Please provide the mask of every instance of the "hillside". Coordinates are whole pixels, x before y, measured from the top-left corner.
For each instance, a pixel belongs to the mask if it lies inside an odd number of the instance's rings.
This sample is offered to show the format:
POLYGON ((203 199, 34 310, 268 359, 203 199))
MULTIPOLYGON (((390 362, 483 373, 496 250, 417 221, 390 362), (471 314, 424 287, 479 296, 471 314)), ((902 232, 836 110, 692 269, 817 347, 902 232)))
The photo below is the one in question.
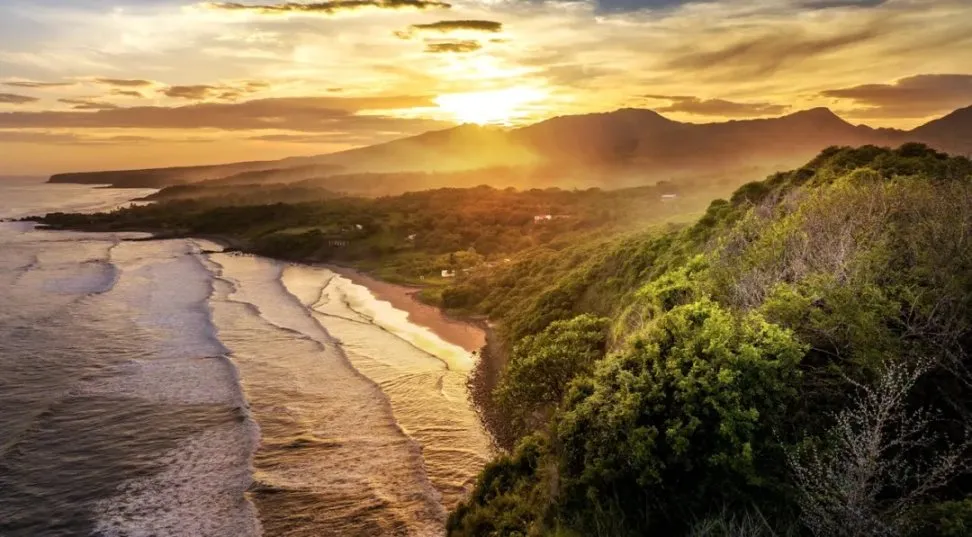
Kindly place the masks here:
POLYGON ((942 150, 964 155, 972 155, 972 106, 952 112, 944 117, 930 122, 912 131, 915 139, 929 144, 942 150))
POLYGON ((54 175, 49 179, 49 183, 106 184, 121 188, 160 188, 166 186, 198 182, 222 178, 227 175, 269 169, 279 166, 279 161, 258 161, 217 165, 177 167, 152 169, 67 173, 54 175))
POLYGON ((446 306, 489 314, 501 326, 499 339, 512 351, 505 371, 486 403, 508 428, 503 432, 517 447, 484 469, 472 497, 449 518, 450 536, 531 535, 664 535, 967 536, 972 528, 972 375, 972 214, 972 163, 913 143, 894 150, 872 147, 828 149, 801 168, 741 187, 729 200, 716 200, 696 224, 679 228, 651 228, 637 233, 526 251, 509 265, 459 282, 441 294, 446 306))
POLYGON ((538 184, 598 186, 612 188, 648 184, 663 180, 682 180, 702 176, 711 181, 750 177, 798 165, 829 145, 898 145, 907 141, 919 141, 960 154, 972 152, 972 117, 967 108, 908 132, 851 125, 822 107, 776 118, 699 124, 674 122, 650 110, 624 109, 606 113, 559 117, 512 130, 467 125, 338 153, 273 161, 181 168, 63 174, 52 176, 51 182, 109 183, 118 186, 162 186, 213 181, 214 185, 251 185, 313 181, 323 182, 322 188, 335 189, 326 181, 364 174, 384 174, 385 194, 425 188, 402 180, 401 173, 427 173, 446 174, 487 169, 507 171, 493 176, 488 184, 530 188, 538 184))
POLYGON ((188 199, 170 200, 98 214, 48 214, 40 220, 49 226, 94 231, 149 231, 163 237, 201 236, 220 237, 240 249, 272 257, 312 263, 335 262, 370 269, 385 279, 426 285, 426 296, 433 296, 444 282, 440 272, 466 270, 463 275, 486 271, 531 248, 560 243, 585 242, 593 234, 608 236, 703 209, 708 199, 684 193, 675 200, 662 199, 671 191, 665 184, 612 191, 551 189, 522 191, 487 187, 439 189, 377 198, 343 196, 331 192, 294 187, 253 191, 230 186, 207 190, 207 196, 195 197, 191 185, 180 187, 188 199))

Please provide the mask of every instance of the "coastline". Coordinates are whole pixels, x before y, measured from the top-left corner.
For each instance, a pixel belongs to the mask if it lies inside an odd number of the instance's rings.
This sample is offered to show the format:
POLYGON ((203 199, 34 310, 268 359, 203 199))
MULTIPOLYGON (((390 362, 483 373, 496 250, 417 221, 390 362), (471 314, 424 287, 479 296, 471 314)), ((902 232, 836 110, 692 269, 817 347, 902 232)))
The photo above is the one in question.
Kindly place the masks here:
MULTIPOLYGON (((495 447, 505 451, 512 450, 515 440, 504 416, 493 402, 492 393, 506 366, 508 354, 494 328, 487 320, 468 320, 452 318, 441 308, 420 301, 417 297, 420 287, 397 284, 381 280, 356 269, 331 263, 309 263, 293 260, 287 260, 291 262, 322 266, 351 281, 368 289, 377 299, 388 302, 394 307, 407 313, 409 321, 427 328, 445 341, 458 346, 476 356, 475 365, 470 372, 467 384, 471 400, 487 433, 491 438, 495 447)), ((175 238, 197 238, 218 244, 228 252, 236 252, 258 255, 248 251, 246 243, 234 237, 216 234, 185 235, 171 233, 156 229, 140 230, 152 236, 140 240, 163 240, 175 238)))
POLYGON ((508 452, 512 451, 517 439, 504 414, 494 403, 492 394, 502 375, 508 360, 507 349, 491 324, 485 321, 468 321, 451 318, 441 308, 421 302, 415 296, 422 288, 390 283, 373 277, 355 269, 326 263, 327 268, 359 285, 366 287, 377 299, 389 302, 396 308, 408 313, 411 322, 428 328, 444 340, 459 346, 476 356, 475 366, 469 373, 467 381, 468 394, 482 424, 492 441, 494 448, 508 452))
POLYGON ((451 318, 441 309, 418 300, 415 295, 419 292, 420 288, 391 283, 378 279, 352 268, 330 264, 324 266, 335 273, 369 289, 378 299, 391 303, 394 307, 407 313, 411 322, 428 328, 445 341, 461 347, 471 353, 479 353, 487 343, 486 331, 475 323, 451 318))

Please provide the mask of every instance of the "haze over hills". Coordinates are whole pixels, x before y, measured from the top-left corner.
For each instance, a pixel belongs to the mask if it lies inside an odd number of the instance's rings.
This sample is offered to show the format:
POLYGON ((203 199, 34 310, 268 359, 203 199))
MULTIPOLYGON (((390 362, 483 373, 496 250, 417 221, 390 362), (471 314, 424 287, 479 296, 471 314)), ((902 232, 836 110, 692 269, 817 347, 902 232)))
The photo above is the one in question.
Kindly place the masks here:
POLYGON ((378 194, 442 186, 472 186, 482 184, 527 188, 535 186, 597 186, 609 188, 683 179, 734 174, 737 184, 801 163, 829 145, 854 146, 867 144, 894 146, 914 140, 958 155, 972 153, 972 107, 966 107, 909 131, 850 124, 826 108, 817 108, 769 119, 740 120, 709 124, 679 123, 647 109, 621 109, 611 112, 557 117, 518 129, 505 129, 468 125, 336 153, 279 160, 204 166, 60 174, 50 177, 54 183, 110 184, 121 187, 161 187, 199 183, 215 187, 285 183, 343 191, 378 194))

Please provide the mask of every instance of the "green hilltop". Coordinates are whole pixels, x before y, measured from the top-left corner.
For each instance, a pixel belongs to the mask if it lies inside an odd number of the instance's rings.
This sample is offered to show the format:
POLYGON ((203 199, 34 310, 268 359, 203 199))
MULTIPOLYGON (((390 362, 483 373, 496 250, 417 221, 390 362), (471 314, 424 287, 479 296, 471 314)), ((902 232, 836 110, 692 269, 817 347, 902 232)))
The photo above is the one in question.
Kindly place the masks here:
POLYGON ((827 149, 804 167, 740 187, 728 201, 716 200, 693 226, 656 229, 524 256, 517 263, 448 288, 441 295, 447 306, 481 311, 500 321, 500 341, 511 349, 508 366, 491 393, 496 423, 507 424, 499 436, 516 447, 483 470, 471 498, 451 514, 448 527, 450 536, 548 535, 567 536, 683 535, 972 536, 972 436, 972 361, 972 162, 909 143, 896 150, 874 147, 827 149))

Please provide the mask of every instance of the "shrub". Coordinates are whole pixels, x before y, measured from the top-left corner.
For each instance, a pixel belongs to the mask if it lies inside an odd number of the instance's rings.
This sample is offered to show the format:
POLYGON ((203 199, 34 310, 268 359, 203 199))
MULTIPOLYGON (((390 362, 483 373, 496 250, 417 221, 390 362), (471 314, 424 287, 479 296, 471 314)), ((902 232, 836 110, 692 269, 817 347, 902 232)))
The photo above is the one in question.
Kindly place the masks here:
POLYGON ((523 338, 514 348, 509 366, 497 390, 497 399, 521 434, 529 431, 546 422, 547 414, 560 402, 569 383, 578 375, 590 373, 595 361, 604 354, 607 320, 590 315, 582 315, 569 320, 553 322, 539 334, 523 338))
POLYGON ((787 404, 795 395, 800 376, 797 368, 805 349, 790 333, 752 313, 741 319, 706 298, 696 303, 679 306, 662 316, 624 350, 600 362, 592 379, 577 384, 569 395, 565 411, 556 424, 556 437, 562 451, 564 480, 576 510, 593 500, 616 497, 628 520, 650 520, 653 529, 674 527, 693 514, 703 513, 723 504, 767 498, 762 494, 776 487, 785 465, 771 431, 784 420, 787 404))

